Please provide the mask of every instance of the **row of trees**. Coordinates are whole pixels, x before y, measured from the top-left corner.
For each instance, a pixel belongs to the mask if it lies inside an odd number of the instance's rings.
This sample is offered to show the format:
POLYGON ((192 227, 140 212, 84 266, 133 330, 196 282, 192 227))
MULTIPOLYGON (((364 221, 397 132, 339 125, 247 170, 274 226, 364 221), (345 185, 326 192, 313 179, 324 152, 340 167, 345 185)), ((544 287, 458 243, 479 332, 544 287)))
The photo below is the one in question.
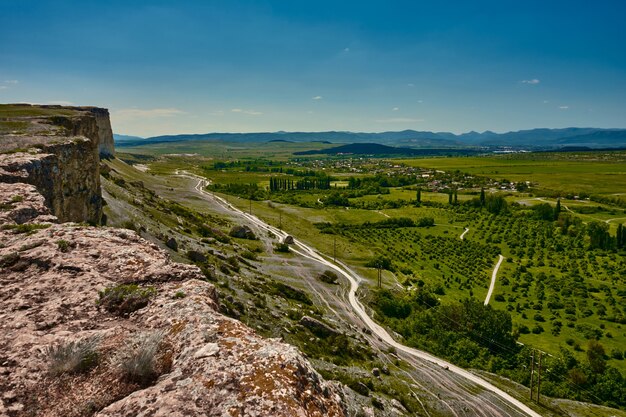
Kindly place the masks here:
POLYGON ((295 190, 327 190, 331 188, 331 177, 326 176, 312 178, 306 177, 301 180, 293 180, 288 178, 276 177, 270 177, 270 183, 269 187, 271 192, 295 190))

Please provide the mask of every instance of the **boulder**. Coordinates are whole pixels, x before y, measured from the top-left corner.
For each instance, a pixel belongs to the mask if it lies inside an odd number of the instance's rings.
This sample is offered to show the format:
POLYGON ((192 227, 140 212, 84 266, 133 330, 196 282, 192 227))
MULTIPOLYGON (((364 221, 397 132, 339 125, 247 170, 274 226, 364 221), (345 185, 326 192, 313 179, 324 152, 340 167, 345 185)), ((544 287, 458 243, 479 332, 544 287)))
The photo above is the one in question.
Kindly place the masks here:
POLYGON ((165 244, 166 244, 167 247, 175 251, 178 251, 178 243, 175 238, 171 237, 167 239, 165 244))

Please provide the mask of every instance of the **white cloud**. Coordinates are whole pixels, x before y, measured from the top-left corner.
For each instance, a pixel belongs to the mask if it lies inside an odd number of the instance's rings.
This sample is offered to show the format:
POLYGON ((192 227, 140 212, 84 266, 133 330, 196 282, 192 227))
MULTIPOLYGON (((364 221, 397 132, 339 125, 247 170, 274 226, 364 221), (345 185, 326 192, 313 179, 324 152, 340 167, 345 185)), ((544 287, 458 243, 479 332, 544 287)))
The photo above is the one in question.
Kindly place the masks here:
POLYGON ((7 86, 0 85, 0 90, 8 89, 7 88, 7 86))
POLYGON ((398 111, 399 109, 399 107, 395 107, 391 109, 393 110, 391 111, 398 111))
POLYGON ((408 83, 407 86, 409 87, 413 87, 416 86, 412 83, 408 83))
POLYGON ((534 79, 524 80, 521 81, 521 83, 533 85, 539 84, 540 82, 540 80, 535 78, 534 79))
POLYGON ((252 110, 247 110, 236 108, 231 109, 231 112, 238 113, 240 113, 250 115, 262 115, 263 113, 258 111, 252 110))
POLYGON ((543 100, 544 105, 545 104, 549 103, 549 101, 547 100, 543 100))
POLYGON ((12 84, 14 85, 19 83, 19 81, 17 80, 5 80, 4 83, 7 84, 12 84))
POLYGON ((55 105, 70 106, 74 104, 73 102, 61 100, 56 100, 52 101, 48 101, 46 104, 55 105))
POLYGON ((322 100, 323 98, 324 97, 317 95, 319 96, 315 96, 311 98, 314 100, 322 100))
POLYGON ((565 110, 569 109, 569 106, 565 105, 557 107, 561 110, 565 110))
POLYGON ((423 104, 423 100, 418 100, 417 102, 421 104, 422 102, 423 104))
POLYGON ((350 48, 346 47, 345 49, 344 47, 344 52, 349 52, 350 50, 350 48))
POLYGON ((112 112, 113 117, 120 119, 154 118, 169 117, 176 116, 181 114, 185 114, 185 112, 175 108, 162 108, 148 109, 130 108, 117 110, 112 112))
POLYGON ((404 123, 423 122, 424 120, 425 119, 407 118, 388 118, 386 119, 379 119, 375 121, 378 123, 404 123))

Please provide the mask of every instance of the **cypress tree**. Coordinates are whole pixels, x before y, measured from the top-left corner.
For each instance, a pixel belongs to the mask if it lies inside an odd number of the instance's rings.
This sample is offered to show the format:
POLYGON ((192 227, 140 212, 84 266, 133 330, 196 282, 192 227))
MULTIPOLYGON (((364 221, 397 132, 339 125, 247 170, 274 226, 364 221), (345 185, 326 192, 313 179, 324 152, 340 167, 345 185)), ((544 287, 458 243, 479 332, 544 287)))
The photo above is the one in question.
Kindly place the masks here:
POLYGON ((555 205, 554 214, 554 220, 558 220, 560 212, 561 212, 561 207, 560 198, 557 198, 556 207, 555 205))
POLYGON ((480 201, 481 205, 481 206, 485 206, 485 200, 486 202, 485 195, 484 187, 481 187, 480 201))
POLYGON ((421 203, 421 188, 418 188, 417 191, 416 195, 416 199, 417 203, 421 203))

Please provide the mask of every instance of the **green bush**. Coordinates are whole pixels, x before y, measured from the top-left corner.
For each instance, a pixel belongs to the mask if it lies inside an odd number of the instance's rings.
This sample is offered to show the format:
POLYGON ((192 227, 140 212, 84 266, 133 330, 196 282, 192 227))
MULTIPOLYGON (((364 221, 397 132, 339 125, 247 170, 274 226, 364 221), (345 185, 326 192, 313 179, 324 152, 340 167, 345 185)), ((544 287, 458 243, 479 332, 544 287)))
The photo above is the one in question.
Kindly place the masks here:
POLYGON ((258 260, 256 253, 250 251, 246 251, 241 254, 241 255, 243 258, 254 261, 258 260))
POLYGON ((58 240, 57 243, 58 249, 62 252, 68 252, 70 248, 70 242, 69 242, 65 240, 61 239, 62 240, 58 240))
POLYGON ((126 317, 133 312, 146 306, 151 298, 156 295, 156 289, 153 287, 142 288, 135 284, 121 284, 116 286, 107 288, 99 292, 99 297, 98 304, 102 306, 108 311, 119 316, 126 317))
POLYGON ((48 224, 36 224, 32 223, 30 224, 8 225, 3 225, 1 229, 8 230, 12 230, 16 233, 21 234, 31 234, 38 230, 49 228, 52 225, 48 224))
POLYGON ((331 270, 327 270, 322 273, 322 274, 318 275, 318 279, 323 282, 330 284, 337 284, 338 278, 337 274, 331 270))
POLYGON ((97 347, 100 341, 100 337, 91 337, 76 341, 72 341, 65 343, 61 343, 51 346, 45 348, 45 354, 48 360, 49 372, 53 375, 60 375, 66 373, 78 373, 85 372, 93 368, 97 364, 99 356, 98 357, 97 347))
POLYGON ((278 252, 284 253, 288 253, 290 252, 289 245, 285 243, 278 243, 277 245, 276 243, 275 250, 278 252))

